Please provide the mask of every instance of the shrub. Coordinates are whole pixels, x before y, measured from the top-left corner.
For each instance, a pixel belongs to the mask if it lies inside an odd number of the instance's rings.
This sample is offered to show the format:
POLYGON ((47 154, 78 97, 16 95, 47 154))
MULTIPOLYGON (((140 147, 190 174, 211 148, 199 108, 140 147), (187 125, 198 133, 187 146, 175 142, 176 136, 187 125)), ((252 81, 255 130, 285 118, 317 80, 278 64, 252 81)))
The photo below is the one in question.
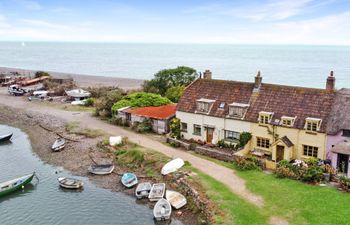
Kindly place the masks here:
POLYGON ((173 118, 170 122, 170 136, 174 138, 179 139, 181 138, 181 123, 180 119, 176 118, 173 118))
POLYGON ((194 143, 190 143, 189 147, 189 151, 190 150, 194 151, 196 149, 197 145, 194 143))
POLYGON ((49 77, 51 75, 49 73, 42 71, 37 71, 35 74, 35 78, 37 78, 47 76, 49 77))
POLYGON ((339 182, 342 188, 343 188, 348 191, 350 187, 350 179, 343 175, 342 175, 340 176, 339 177, 339 182))
POLYGON ((261 161, 254 157, 236 157, 234 162, 236 166, 239 170, 260 170, 261 168, 261 161))
POLYGON ((306 169, 305 172, 302 177, 301 176, 302 181, 308 182, 312 182, 312 183, 321 181, 323 178, 323 172, 322 168, 316 165, 317 166, 311 166, 306 169))
POLYGON ((183 86, 175 86, 170 88, 166 91, 165 96, 166 97, 173 102, 177 103, 183 94, 184 92, 185 87, 183 86))
POLYGON ((218 147, 228 149, 234 150, 236 149, 236 145, 232 143, 226 143, 225 140, 221 139, 223 140, 219 140, 217 144, 218 147))
POLYGON ((84 106, 85 106, 89 107, 94 105, 94 99, 93 98, 89 98, 85 100, 84 106))
POLYGON ((278 168, 277 166, 275 173, 278 178, 283 178, 298 179, 298 175, 296 174, 295 173, 291 168, 283 166, 279 166, 278 168))
POLYGON ((114 103, 122 99, 124 90, 117 88, 116 89, 108 91, 105 93, 99 93, 100 97, 95 100, 95 104, 94 104, 96 112, 100 116, 102 112, 105 116, 112 116, 112 112, 111 109, 114 103))
POLYGON ((319 162, 320 161, 316 158, 313 157, 306 159, 305 162, 308 166, 317 166, 319 162))
POLYGON ((131 129, 139 133, 151 132, 153 129, 152 122, 153 121, 149 119, 145 119, 141 122, 134 122, 131 127, 131 129))
POLYGON ((249 142, 252 137, 251 133, 247 132, 244 132, 240 133, 239 142, 239 146, 237 147, 243 147, 249 142))

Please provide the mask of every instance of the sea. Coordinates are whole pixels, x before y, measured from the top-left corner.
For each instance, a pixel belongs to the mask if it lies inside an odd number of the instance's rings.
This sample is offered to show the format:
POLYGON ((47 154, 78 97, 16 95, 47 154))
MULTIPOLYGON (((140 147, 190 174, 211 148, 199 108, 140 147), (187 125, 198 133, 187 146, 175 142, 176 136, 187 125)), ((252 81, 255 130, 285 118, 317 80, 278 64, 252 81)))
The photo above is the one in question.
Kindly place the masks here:
POLYGON ((335 75, 337 88, 350 87, 350 46, 323 46, 301 45, 256 45, 200 44, 151 44, 119 43, 82 43, 74 42, 70 43, 48 42, 0 42, 0 66, 27 69, 115 77, 142 79, 151 79, 156 72, 163 69, 181 66, 189 66, 201 72, 207 69, 211 70, 215 79, 235 80, 252 82, 257 71, 261 71, 263 82, 290 85, 324 88, 327 77, 332 69, 335 75))

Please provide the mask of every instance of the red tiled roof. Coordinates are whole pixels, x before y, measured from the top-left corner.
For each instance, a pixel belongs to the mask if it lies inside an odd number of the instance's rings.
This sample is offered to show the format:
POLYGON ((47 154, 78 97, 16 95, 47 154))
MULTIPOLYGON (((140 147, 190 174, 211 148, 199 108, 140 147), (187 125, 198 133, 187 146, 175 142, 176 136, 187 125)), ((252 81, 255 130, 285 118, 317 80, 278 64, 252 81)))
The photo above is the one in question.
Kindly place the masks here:
POLYGON ((140 108, 130 109, 124 110, 127 112, 136 115, 149 118, 158 119, 167 119, 171 117, 175 116, 176 110, 176 104, 167 104, 169 105, 156 106, 144 107, 140 108))

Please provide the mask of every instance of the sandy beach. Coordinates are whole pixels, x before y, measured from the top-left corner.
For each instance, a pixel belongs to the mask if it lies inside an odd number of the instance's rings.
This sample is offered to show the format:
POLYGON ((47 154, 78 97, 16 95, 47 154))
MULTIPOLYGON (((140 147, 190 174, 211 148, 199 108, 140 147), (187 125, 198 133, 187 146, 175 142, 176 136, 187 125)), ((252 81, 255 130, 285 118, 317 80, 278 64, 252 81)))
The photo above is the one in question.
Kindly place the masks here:
MULTIPOLYGON (((113 86, 121 88, 126 90, 137 89, 141 88, 141 86, 145 80, 126 78, 120 78, 100 76, 88 75, 76 74, 66 73, 47 71, 46 72, 50 73, 51 76, 55 78, 73 78, 76 83, 79 87, 113 86)), ((37 70, 31 70, 15 68, 0 67, 0 74, 8 74, 11 72, 16 72, 24 76, 33 77, 37 70)))

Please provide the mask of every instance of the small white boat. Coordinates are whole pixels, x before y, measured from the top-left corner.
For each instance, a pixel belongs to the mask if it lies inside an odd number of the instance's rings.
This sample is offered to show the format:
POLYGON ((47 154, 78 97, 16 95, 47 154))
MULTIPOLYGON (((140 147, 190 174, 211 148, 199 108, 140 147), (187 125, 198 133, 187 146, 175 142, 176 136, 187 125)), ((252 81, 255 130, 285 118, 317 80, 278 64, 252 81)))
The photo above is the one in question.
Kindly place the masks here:
POLYGON ((155 183, 157 184, 153 184, 150 192, 148 197, 150 201, 158 201, 158 200, 163 198, 165 193, 165 183, 155 183))
POLYGON ((113 164, 101 164, 97 165, 93 165, 89 166, 88 171, 93 174, 100 175, 104 175, 111 174, 113 172, 114 168, 115 168, 113 164))
POLYGON ((122 141, 122 136, 112 136, 110 137, 109 138, 109 143, 111 146, 115 146, 121 144, 123 140, 122 141))
POLYGON ((163 175, 166 175, 170 173, 174 172, 180 168, 184 165, 184 161, 180 158, 175 158, 177 159, 172 160, 164 165, 161 171, 162 176, 163 175))
POLYGON ((150 182, 146 182, 138 184, 137 188, 136 189, 135 194, 138 200, 139 199, 146 198, 148 197, 151 190, 152 186, 150 182))
POLYGON ((65 139, 63 138, 57 138, 51 148, 54 152, 62 150, 65 146, 65 139))
POLYGON ((126 187, 129 188, 130 188, 137 184, 138 182, 137 176, 133 173, 124 173, 121 179, 122 184, 126 187))
POLYGON ((166 193, 166 198, 175 209, 178 209, 182 207, 187 204, 187 200, 186 199, 181 193, 174 191, 167 190, 166 193))
POLYGON ((166 199, 162 198, 160 199, 159 199, 155 206, 153 210, 154 218, 158 221, 171 219, 170 218, 172 210, 170 203, 166 199))
POLYGON ((25 94, 27 92, 19 86, 20 85, 15 84, 8 87, 8 93, 15 96, 20 96, 25 94))
POLYGON ((82 100, 82 98, 86 98, 90 97, 91 93, 82 89, 73 89, 75 90, 66 91, 66 94, 71 97, 76 99, 77 100, 82 100))
POLYGON ((59 176, 58 181, 60 186, 64 188, 71 189, 78 189, 83 187, 83 182, 80 180, 72 178, 60 177, 59 176))

